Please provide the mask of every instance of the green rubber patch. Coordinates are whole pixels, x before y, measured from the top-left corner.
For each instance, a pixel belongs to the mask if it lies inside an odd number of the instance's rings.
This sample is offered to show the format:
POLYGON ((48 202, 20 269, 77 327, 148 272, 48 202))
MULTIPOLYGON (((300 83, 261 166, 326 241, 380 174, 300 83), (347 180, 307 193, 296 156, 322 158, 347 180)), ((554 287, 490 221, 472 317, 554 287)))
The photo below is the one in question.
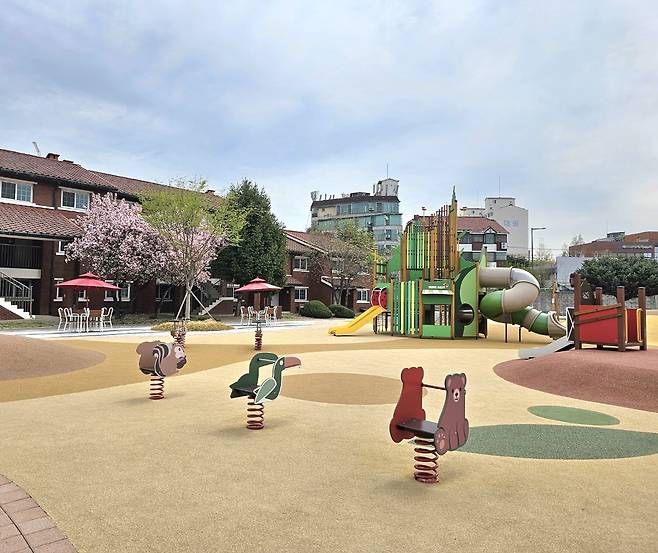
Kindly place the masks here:
POLYGON ((496 425, 471 428, 467 442, 459 451, 489 455, 521 458, 577 460, 592 459, 612 459, 644 456, 658 453, 658 434, 652 433, 576 426, 554 425, 536 425, 518 424, 516 425, 496 425))
POLYGON ((559 406, 531 406, 527 410, 534 415, 542 418, 570 423, 598 426, 611 425, 619 424, 619 419, 606 414, 594 411, 576 408, 559 406))

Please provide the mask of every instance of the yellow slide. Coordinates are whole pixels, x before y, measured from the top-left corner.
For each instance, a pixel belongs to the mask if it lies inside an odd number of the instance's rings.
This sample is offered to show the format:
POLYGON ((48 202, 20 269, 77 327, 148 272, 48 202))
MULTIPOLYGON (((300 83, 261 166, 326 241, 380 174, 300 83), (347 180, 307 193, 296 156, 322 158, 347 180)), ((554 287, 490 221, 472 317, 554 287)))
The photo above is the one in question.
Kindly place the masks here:
POLYGON ((342 335, 348 335, 353 333, 382 313, 386 311, 385 309, 379 306, 371 306, 369 309, 350 321, 346 324, 341 326, 330 328, 329 333, 337 336, 342 335))

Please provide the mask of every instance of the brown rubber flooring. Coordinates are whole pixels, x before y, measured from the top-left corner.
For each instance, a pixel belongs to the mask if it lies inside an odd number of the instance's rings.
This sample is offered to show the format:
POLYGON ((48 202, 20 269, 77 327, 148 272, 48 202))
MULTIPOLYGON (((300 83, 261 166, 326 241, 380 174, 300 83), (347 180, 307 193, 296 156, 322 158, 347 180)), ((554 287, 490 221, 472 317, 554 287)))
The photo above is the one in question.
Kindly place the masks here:
POLYGON ((578 351, 561 352, 529 360, 514 360, 501 363, 494 367, 495 373, 507 381, 533 389, 568 397, 654 412, 658 412, 658 349, 650 349, 644 352, 635 350, 623 352, 612 350, 585 349, 578 351))
POLYGON ((105 354, 98 351, 73 347, 55 342, 8 335, 0 335, 0 380, 7 380, 45 376, 74 371, 98 364, 105 360, 105 354))

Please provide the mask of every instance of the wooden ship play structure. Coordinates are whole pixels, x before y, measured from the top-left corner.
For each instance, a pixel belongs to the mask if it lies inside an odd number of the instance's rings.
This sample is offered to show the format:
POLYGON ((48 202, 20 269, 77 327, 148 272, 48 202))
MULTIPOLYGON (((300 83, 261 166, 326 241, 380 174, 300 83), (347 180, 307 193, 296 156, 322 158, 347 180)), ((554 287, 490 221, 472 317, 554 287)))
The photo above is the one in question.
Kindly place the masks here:
POLYGON ((406 226, 399 247, 394 250, 389 260, 376 261, 376 284, 371 295, 372 307, 345 325, 330 329, 330 333, 336 335, 350 334, 378 317, 390 319, 390 325, 376 324, 379 328, 388 326, 393 335, 441 339, 474 338, 487 334, 487 319, 518 325, 532 332, 559 338, 565 335, 565 328, 561 325, 555 312, 541 312, 531 306, 539 294, 540 287, 535 277, 528 272, 517 268, 488 266, 485 249, 479 261, 469 261, 460 254, 457 224, 457 200, 453 189, 452 202, 431 215, 416 215, 406 226))

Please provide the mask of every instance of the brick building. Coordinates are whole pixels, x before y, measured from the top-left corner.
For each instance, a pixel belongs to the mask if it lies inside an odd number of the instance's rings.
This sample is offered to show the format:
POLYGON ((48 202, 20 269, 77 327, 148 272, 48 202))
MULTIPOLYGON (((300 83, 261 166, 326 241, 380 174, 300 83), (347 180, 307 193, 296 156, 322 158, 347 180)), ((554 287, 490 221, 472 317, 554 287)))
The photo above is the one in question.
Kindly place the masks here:
POLYGON ((589 258, 603 256, 635 256, 658 259, 658 231, 646 231, 627 235, 623 232, 608 233, 606 237, 587 243, 571 246, 569 248, 569 256, 574 257, 587 257, 589 258))
POLYGON ((503 226, 491 219, 479 216, 459 216, 457 219, 457 229, 460 234, 459 247, 462 251, 465 258, 471 260, 479 260, 483 247, 486 247, 487 255, 487 260, 498 264, 503 265, 507 258, 507 243, 508 237, 507 232, 503 226))

